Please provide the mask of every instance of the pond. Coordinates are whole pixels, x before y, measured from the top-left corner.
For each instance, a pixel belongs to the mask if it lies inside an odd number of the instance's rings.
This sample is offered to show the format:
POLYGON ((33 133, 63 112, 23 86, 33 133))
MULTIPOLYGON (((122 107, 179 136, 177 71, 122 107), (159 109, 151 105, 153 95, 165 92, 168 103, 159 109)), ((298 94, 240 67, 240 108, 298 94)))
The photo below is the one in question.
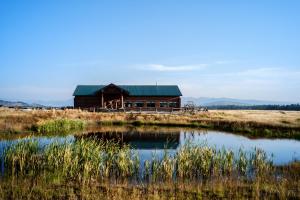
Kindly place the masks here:
MULTIPOLYGON (((206 145, 215 147, 217 149, 230 149, 235 153, 239 151, 239 149, 250 152, 257 148, 264 150, 273 161, 275 165, 284 165, 296 160, 300 161, 300 141, 289 139, 253 139, 238 135, 219 131, 176 128, 141 127, 143 128, 133 127, 103 127, 103 128, 78 134, 74 134, 63 136, 49 136, 31 137, 38 140, 40 146, 42 147, 47 144, 57 141, 63 142, 67 141, 72 142, 79 138, 113 140, 122 142, 131 146, 131 148, 139 154, 142 161, 149 159, 154 155, 161 157, 165 151, 173 155, 179 147, 189 142, 198 145, 206 145)), ((22 139, 8 140, 0 140, 0 155, 9 144, 25 139, 27 138, 22 139)))

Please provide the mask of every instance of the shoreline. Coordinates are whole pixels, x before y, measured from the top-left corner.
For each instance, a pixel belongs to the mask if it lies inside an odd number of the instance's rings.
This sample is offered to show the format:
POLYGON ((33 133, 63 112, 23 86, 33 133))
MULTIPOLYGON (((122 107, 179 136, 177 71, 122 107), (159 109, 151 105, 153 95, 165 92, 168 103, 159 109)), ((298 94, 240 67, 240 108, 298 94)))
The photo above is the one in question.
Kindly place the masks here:
POLYGON ((115 126, 119 126, 128 125, 137 127, 142 126, 155 126, 159 127, 190 128, 202 129, 211 130, 222 131, 252 138, 272 138, 293 139, 300 140, 300 127, 292 127, 274 126, 267 124, 259 124, 255 122, 246 123, 225 121, 200 121, 193 122, 189 123, 175 123, 165 122, 131 121, 109 121, 97 122, 101 126, 106 126, 110 125, 115 126))
POLYGON ((169 127, 203 128, 210 130, 215 130, 228 132, 253 138, 286 138, 300 140, 300 112, 294 111, 230 111, 212 111, 193 114, 179 113, 98 113, 79 110, 37 110, 27 111, 11 109, 6 109, 0 108, 0 131, 4 134, 17 134, 24 133, 41 134, 51 132, 64 132, 82 130, 86 128, 110 125, 150 126, 169 127))

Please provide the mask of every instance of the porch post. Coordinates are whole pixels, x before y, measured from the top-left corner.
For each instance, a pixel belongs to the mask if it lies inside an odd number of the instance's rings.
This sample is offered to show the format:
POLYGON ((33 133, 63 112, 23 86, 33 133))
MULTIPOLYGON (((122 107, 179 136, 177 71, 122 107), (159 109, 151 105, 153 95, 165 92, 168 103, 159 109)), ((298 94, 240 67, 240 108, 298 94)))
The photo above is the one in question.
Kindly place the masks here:
POLYGON ((102 92, 101 95, 102 93, 101 100, 101 107, 104 108, 104 101, 103 90, 102 92))
POLYGON ((123 100, 124 102, 123 96, 123 92, 121 95, 121 106, 122 110, 124 107, 124 103, 123 100))

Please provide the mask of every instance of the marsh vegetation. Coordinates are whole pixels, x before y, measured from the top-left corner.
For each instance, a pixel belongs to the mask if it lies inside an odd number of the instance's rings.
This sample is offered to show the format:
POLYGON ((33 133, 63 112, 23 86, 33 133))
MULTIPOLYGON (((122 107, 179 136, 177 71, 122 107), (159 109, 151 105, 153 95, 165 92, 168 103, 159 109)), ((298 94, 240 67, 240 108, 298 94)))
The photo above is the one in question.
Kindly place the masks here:
POLYGON ((85 126, 85 122, 81 120, 77 120, 61 119, 53 119, 55 120, 50 120, 39 123, 35 125, 32 125, 31 130, 35 132, 43 134, 44 133, 66 133, 71 131, 82 130, 83 130, 85 126))
POLYGON ((79 197, 84 197, 93 189, 102 195, 113 195, 106 192, 116 190, 122 193, 127 193, 127 197, 132 196, 137 198, 141 195, 150 196, 156 193, 158 198, 169 197, 173 198, 187 195, 192 198, 215 197, 240 198, 253 197, 266 198, 270 197, 281 198, 299 198, 299 172, 295 171, 295 166, 281 168, 274 165, 263 150, 256 149, 252 152, 246 152, 241 149, 237 154, 230 150, 220 150, 204 145, 196 145, 188 143, 181 147, 175 154, 170 154, 166 149, 162 157, 153 154, 151 158, 142 162, 138 153, 133 150, 127 145, 122 145, 117 142, 88 139, 79 139, 72 142, 54 142, 41 147, 36 140, 29 138, 7 146, 1 157, 2 165, 4 169, 2 176, 1 188, 0 192, 2 196, 13 195, 17 198, 55 198, 66 198, 66 195, 76 195, 75 189, 80 187, 79 197), (55 193, 51 190, 58 187, 66 193, 55 193), (21 185, 27 181, 33 189, 21 185), (230 184, 229 188, 221 184, 225 183, 230 184))
MULTIPOLYGON (((245 199, 253 198, 259 199, 299 199, 300 189, 300 168, 299 161, 291 162, 293 155, 285 156, 287 162, 281 165, 275 162, 267 152, 257 148, 250 151, 243 147, 238 151, 205 144, 196 144, 188 142, 178 146, 178 139, 188 131, 193 135, 201 128, 208 130, 217 129, 252 137, 289 138, 299 139, 299 112, 257 111, 211 111, 207 113, 188 114, 178 113, 169 114, 163 113, 96 113, 77 110, 53 110, 49 111, 37 110, 26 111, 1 108, 0 121, 1 139, 12 139, 0 153, 1 178, 0 185, 0 199, 102 199, 106 198, 115 199, 245 199), (135 146, 129 143, 119 141, 118 139, 127 140, 123 133, 129 126, 130 136, 134 131, 149 139, 147 134, 154 133, 157 137, 152 141, 135 141, 135 145, 142 145, 146 148, 162 148, 161 150, 152 152, 151 156, 143 157, 135 146), (156 143, 170 132, 178 134, 178 127, 184 131, 178 136, 172 136, 175 140, 171 145, 171 150, 156 143), (119 135, 116 140, 110 140, 103 136, 99 137, 95 134, 87 134, 91 130, 102 130, 98 132, 111 132, 113 127, 114 134, 119 135), (68 134, 72 135, 73 140, 59 140, 48 143, 41 142, 36 138, 61 136, 69 138, 68 134), (26 138, 29 135, 36 136, 26 138)), ((223 133, 225 138, 230 138, 227 133, 223 133)), ((215 132, 219 137, 223 134, 215 132)), ((236 140, 241 143, 241 138, 236 140)), ((289 142, 284 144, 293 144, 289 142)))
POLYGON ((29 110, 29 111, 10 109, 0 108, 0 131, 4 133, 21 133, 26 132, 41 133, 53 131, 66 132, 76 129, 82 130, 85 127, 97 127, 105 125, 126 125, 130 124, 135 126, 150 125, 172 127, 188 127, 214 129, 223 131, 227 131, 251 137, 284 138, 289 138, 300 139, 300 123, 299 125, 300 112, 294 111, 243 111, 239 110, 231 111, 216 111, 202 112, 193 114, 183 113, 97 113, 78 110, 29 110))

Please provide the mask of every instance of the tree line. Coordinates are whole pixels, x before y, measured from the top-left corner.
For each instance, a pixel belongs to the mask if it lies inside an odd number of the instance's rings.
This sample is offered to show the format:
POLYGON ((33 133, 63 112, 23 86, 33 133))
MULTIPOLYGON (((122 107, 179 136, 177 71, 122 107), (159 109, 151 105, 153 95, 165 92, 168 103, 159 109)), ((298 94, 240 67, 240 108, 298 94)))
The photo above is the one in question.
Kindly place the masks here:
POLYGON ((292 104, 288 105, 216 105, 206 107, 209 109, 231 110, 278 110, 295 111, 300 111, 300 104, 292 104))

